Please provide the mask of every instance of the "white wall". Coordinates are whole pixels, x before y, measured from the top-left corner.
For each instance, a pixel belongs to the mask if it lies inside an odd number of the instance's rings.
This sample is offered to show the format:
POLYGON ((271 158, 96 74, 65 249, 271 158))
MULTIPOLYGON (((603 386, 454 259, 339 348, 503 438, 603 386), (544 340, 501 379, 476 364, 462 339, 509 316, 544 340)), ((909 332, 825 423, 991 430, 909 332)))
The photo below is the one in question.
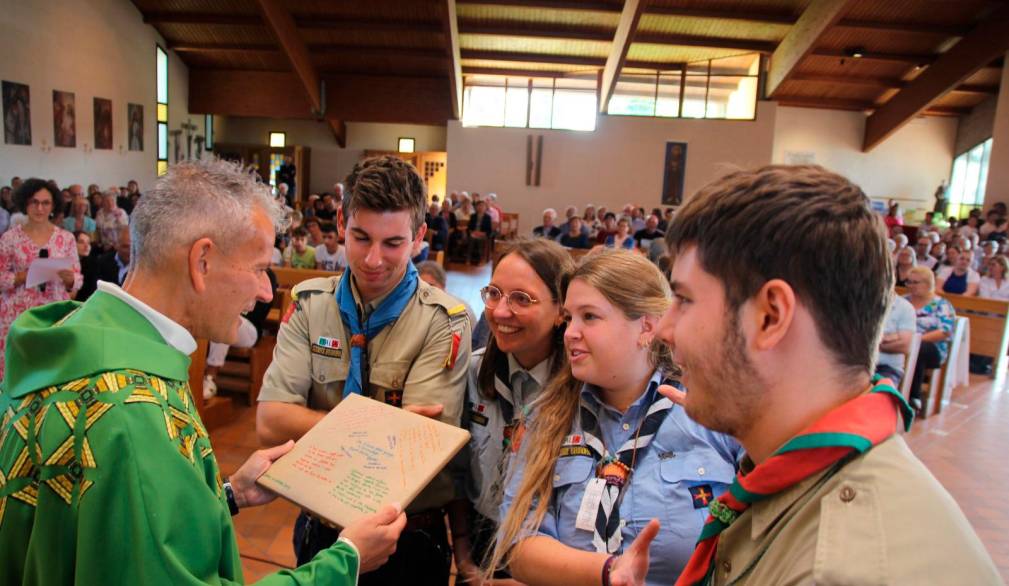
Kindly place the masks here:
POLYGON ((311 165, 309 183, 309 192, 330 191, 334 183, 344 180, 365 150, 395 150, 398 146, 398 137, 415 137, 417 151, 446 151, 446 129, 442 126, 347 122, 347 148, 340 148, 328 123, 306 120, 231 117, 215 116, 215 141, 223 143, 266 144, 271 131, 286 132, 287 145, 311 147, 311 165))
MULTIPOLYGON (((0 144, 0 182, 6 184, 13 175, 52 178, 62 185, 72 183, 111 185, 124 185, 129 178, 138 179, 142 188, 154 181, 156 154, 155 92, 156 86, 155 43, 165 44, 153 27, 144 24, 140 13, 129 0, 2 0, 0 7, 0 79, 30 85, 32 146, 0 144), (52 93, 53 89, 75 93, 77 147, 73 148, 53 147, 52 93), (112 99, 113 107, 113 150, 94 150, 93 97, 112 99), (143 104, 144 110, 144 148, 142 152, 127 150, 127 103, 143 104)), ((188 70, 175 54, 169 52, 169 128, 176 129, 189 118, 199 127, 196 134, 203 134, 203 116, 188 116, 188 70)))
POLYGON ((756 121, 730 121, 642 118, 626 116, 600 116, 594 132, 498 128, 463 128, 457 120, 448 122, 448 191, 496 192, 505 211, 520 213, 520 231, 527 232, 540 223, 544 207, 555 207, 562 213, 565 206, 591 203, 617 209, 631 201, 647 208, 660 207, 666 141, 688 142, 684 192, 687 196, 734 167, 746 167, 770 164, 777 104, 760 101, 756 121), (526 146, 528 134, 544 136, 541 183, 539 187, 525 186, 526 146))
POLYGON ((790 154, 811 155, 813 162, 846 176, 860 186, 869 197, 876 199, 897 198, 913 217, 917 217, 916 210, 931 209, 934 203, 933 194, 940 181, 949 178, 957 129, 957 118, 917 117, 866 154, 861 151, 866 115, 856 112, 784 107, 779 107, 775 124, 773 160, 776 164, 793 162, 790 154))

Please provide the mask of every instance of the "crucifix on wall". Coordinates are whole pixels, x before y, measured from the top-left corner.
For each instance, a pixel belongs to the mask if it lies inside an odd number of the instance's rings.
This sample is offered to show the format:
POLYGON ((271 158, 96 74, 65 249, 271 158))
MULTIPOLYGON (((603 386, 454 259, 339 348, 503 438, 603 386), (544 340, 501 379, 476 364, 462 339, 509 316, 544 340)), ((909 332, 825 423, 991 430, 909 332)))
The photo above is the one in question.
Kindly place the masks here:
POLYGON ((181 128, 185 131, 187 144, 186 151, 186 159, 192 159, 192 147, 194 134, 193 134, 197 127, 190 119, 185 123, 181 124, 181 128))
POLYGON ((173 130, 169 132, 174 140, 174 162, 177 163, 180 161, 182 153, 181 136, 183 130, 173 130))

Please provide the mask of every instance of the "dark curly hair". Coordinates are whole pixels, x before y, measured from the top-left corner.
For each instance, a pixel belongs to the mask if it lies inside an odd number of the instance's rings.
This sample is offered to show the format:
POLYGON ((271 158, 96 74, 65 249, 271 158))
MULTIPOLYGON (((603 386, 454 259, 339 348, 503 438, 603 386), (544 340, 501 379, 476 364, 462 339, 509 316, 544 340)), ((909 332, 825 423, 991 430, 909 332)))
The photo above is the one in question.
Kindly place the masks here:
POLYGON ((23 181, 14 194, 13 200, 17 210, 23 213, 27 213, 27 208, 28 202, 34 194, 43 189, 49 192, 52 198, 53 204, 52 211, 55 212, 56 206, 61 204, 62 200, 60 199, 61 189, 52 181, 48 181, 38 178, 30 178, 23 181))

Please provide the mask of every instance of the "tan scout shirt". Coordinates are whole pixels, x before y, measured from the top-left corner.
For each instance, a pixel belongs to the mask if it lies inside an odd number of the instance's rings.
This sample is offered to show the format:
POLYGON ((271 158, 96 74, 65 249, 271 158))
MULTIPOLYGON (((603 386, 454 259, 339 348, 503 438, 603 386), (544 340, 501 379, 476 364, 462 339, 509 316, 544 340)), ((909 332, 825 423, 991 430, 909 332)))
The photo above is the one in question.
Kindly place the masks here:
POLYGON ((772 498, 756 503, 720 535, 712 584, 744 584, 753 586, 806 585, 986 585, 1003 584, 992 560, 955 501, 908 448, 902 436, 893 436, 831 475, 828 471, 811 478, 772 498))
MULTIPOLYGON (((368 397, 382 401, 390 391, 402 392, 402 405, 443 404, 444 410, 439 420, 459 427, 465 390, 471 343, 471 328, 464 303, 420 280, 414 298, 406 306, 396 322, 380 331, 368 344, 368 359, 370 367, 368 397), (454 363, 450 366, 454 332, 461 337, 454 363)), ((292 289, 297 307, 280 328, 272 362, 265 375, 259 400, 292 403, 327 412, 341 402, 343 387, 350 367, 350 335, 344 328, 335 296, 340 277, 308 279, 292 289), (338 350, 320 343, 320 338, 340 340, 338 350)), ((416 512, 442 506, 452 499, 453 489, 450 477, 443 471, 412 503, 407 511, 416 512)), ((354 287, 354 296, 360 308, 360 300, 354 287)))

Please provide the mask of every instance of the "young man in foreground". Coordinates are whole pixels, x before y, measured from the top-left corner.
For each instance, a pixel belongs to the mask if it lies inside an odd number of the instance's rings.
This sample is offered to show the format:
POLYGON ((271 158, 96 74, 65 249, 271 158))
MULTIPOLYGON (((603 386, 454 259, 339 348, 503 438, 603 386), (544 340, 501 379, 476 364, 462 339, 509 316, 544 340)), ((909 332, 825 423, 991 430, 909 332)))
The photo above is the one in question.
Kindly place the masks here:
POLYGON ((986 550, 955 502, 897 435, 898 423, 910 424, 911 410, 887 380, 871 380, 884 315, 891 298, 894 278, 883 228, 862 191, 842 177, 818 167, 773 167, 734 173, 703 188, 677 212, 666 237, 675 259, 671 280, 675 303, 660 323, 658 335, 673 347, 676 362, 682 366, 686 395, 665 389, 701 425, 735 436, 748 452, 731 490, 715 502, 692 558, 676 584, 997 584, 1002 582, 986 550))

